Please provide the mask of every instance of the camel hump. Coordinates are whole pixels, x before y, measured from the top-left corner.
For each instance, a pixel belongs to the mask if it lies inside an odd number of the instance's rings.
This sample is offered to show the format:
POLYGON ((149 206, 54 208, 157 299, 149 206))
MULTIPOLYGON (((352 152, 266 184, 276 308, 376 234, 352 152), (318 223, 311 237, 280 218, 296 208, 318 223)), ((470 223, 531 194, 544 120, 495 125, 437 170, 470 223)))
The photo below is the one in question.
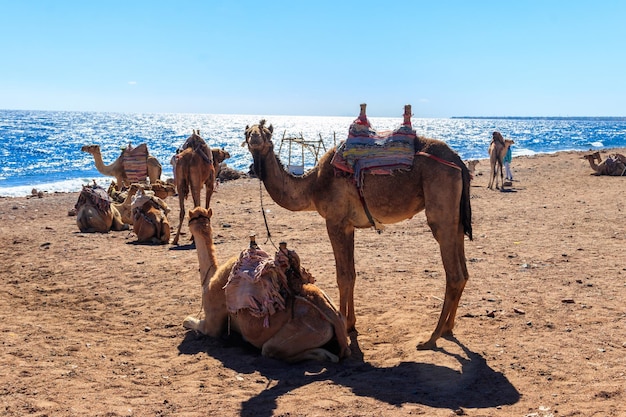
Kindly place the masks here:
POLYGON ((277 311, 285 310, 285 300, 280 291, 286 287, 286 282, 284 275, 265 251, 253 248, 242 251, 229 276, 227 283, 224 287, 227 308, 230 313, 236 313, 241 310, 247 310, 252 316, 264 318, 264 327, 269 327, 269 317, 277 311))
POLYGON ((103 212, 107 212, 110 208, 111 204, 111 200, 108 194, 105 189, 97 185, 91 186, 83 186, 77 202, 74 209, 79 210, 84 204, 90 204, 96 207, 99 211, 103 212))

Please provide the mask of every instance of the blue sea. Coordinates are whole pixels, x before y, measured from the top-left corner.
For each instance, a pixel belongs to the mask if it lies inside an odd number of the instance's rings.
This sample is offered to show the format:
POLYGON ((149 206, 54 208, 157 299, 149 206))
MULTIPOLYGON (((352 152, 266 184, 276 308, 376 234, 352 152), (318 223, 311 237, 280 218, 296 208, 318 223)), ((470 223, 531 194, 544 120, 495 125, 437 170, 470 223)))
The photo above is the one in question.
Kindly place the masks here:
MULTIPOLYGON (((82 145, 99 144, 105 164, 111 164, 120 154, 120 148, 130 144, 137 145, 147 143, 150 153, 161 161, 163 168, 163 178, 172 177, 172 167, 169 162, 176 149, 197 128, 212 147, 225 148, 232 157, 225 162, 232 168, 247 172, 252 159, 246 148, 241 146, 246 125, 258 123, 262 117, 273 125, 275 149, 279 149, 283 137, 301 137, 308 141, 322 140, 327 150, 346 137, 349 126, 356 116, 348 117, 231 115, 196 114, 149 114, 43 111, 0 110, 0 196, 29 196, 32 189, 50 192, 68 192, 79 191, 82 185, 95 180, 106 188, 112 178, 103 176, 96 170, 92 155, 80 151, 82 145)), ((572 150, 581 150, 626 147, 626 118, 413 118, 413 126, 418 134, 442 140, 458 152, 463 159, 487 159, 487 150, 493 130, 498 130, 507 138, 514 139, 513 156, 572 150)), ((400 115, 394 118, 368 117, 376 130, 395 129, 403 121, 400 115)), ((303 157, 302 149, 294 147, 291 154, 292 164, 298 165, 303 157)), ((312 167, 315 161, 312 151, 304 150, 305 167, 312 167)), ((285 164, 289 164, 288 141, 281 148, 281 158, 285 164)))

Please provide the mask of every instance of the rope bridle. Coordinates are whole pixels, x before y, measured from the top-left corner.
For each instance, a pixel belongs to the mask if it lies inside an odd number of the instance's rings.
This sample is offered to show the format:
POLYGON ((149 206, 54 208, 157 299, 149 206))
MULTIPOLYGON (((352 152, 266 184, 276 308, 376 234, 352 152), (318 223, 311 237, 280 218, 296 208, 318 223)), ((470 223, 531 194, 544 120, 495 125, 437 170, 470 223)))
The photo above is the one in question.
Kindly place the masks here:
MULTIPOLYGON (((263 181, 262 179, 264 176, 263 172, 257 172, 265 170, 261 159, 258 155, 255 159, 253 155, 254 161, 254 169, 258 179, 259 179, 259 188, 260 204, 264 222, 267 234, 265 243, 270 242, 274 248, 278 251, 279 249, 273 241, 272 238, 264 206, 262 185, 263 181)), ((267 138, 266 129, 264 125, 257 125, 263 142, 267 142, 269 139, 267 138)), ((246 131, 246 143, 249 147, 249 135, 246 131)), ((252 129, 251 127, 248 131, 252 129)))

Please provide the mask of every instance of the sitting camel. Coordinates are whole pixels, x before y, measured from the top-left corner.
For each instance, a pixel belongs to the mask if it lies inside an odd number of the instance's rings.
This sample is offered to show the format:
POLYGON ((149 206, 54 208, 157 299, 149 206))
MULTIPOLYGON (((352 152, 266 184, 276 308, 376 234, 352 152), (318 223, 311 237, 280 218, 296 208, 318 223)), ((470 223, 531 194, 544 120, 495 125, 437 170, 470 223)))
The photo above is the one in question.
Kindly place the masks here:
POLYGON ((500 173, 500 184, 504 187, 503 161, 509 147, 514 144, 514 141, 510 139, 504 139, 500 132, 494 131, 492 136, 492 140, 488 150, 490 158, 491 173, 488 188, 493 189, 495 179, 495 189, 501 189, 498 185, 497 174, 500 173))
POLYGON ((193 207, 199 207, 201 204, 200 200, 202 187, 205 186, 205 208, 209 208, 210 200, 215 188, 216 174, 216 170, 212 153, 209 147, 204 140, 199 134, 199 131, 194 130, 192 134, 186 141, 182 147, 182 151, 173 157, 172 163, 174 167, 174 177, 179 198, 179 204, 180 208, 178 229, 172 244, 177 245, 185 215, 184 202, 191 190, 193 202, 193 207))
POLYGON ((137 237, 138 242, 147 243, 164 244, 169 242, 170 236, 170 227, 167 216, 170 210, 166 203, 158 197, 156 197, 152 191, 145 191, 140 187, 133 198, 132 206, 133 224, 133 229, 137 237))
MULTIPOLYGON (((112 206, 116 208, 120 214, 123 222, 126 224, 133 225, 132 204, 132 200, 134 196, 137 192, 142 186, 138 183, 133 183, 128 190, 120 193, 114 190, 113 193, 112 199, 114 195, 118 198, 124 197, 123 202, 112 202, 112 206)), ((111 193, 111 186, 109 189, 109 193, 111 193)))
POLYGON ((241 334, 245 340, 261 350, 263 356, 294 362, 306 360, 328 360, 335 362, 351 354, 344 319, 332 302, 313 282, 313 277, 301 266, 298 255, 282 243, 274 261, 252 241, 249 249, 218 267, 210 222, 212 210, 198 207, 189 211, 189 226, 196 245, 202 286, 202 303, 205 317, 201 320, 189 315, 184 321, 184 327, 212 337, 221 337, 227 330, 233 330, 241 334), (340 348, 337 356, 324 346, 335 339, 340 348), (249 271, 254 271, 251 277, 249 271))
POLYGON ((95 183, 91 186, 84 186, 75 205, 76 215, 76 222, 81 232, 86 233, 94 233, 92 232, 106 233, 112 230, 119 231, 124 230, 128 230, 128 225, 123 223, 121 216, 116 207, 112 205, 109 197, 104 188, 97 186, 95 183))
POLYGON ((82 146, 81 151, 91 154, 95 162, 96 168, 102 175, 115 177, 116 181, 116 188, 129 187, 131 183, 145 180, 147 176, 152 184, 161 178, 162 166, 156 158, 148 154, 147 146, 142 144, 134 148, 130 145, 122 150, 121 154, 114 162, 109 165, 105 165, 103 161, 99 144, 88 145, 82 146), (135 152, 143 156, 146 160, 141 162, 141 168, 137 171, 133 171, 133 175, 129 175, 129 170, 136 168, 136 161, 133 160, 135 152))
POLYGON ((581 158, 588 160, 591 167, 594 171, 593 175, 626 176, 626 156, 617 153, 608 155, 606 159, 603 162, 598 151, 593 153, 585 155, 581 158))
POLYGON ((470 174, 470 178, 473 179, 477 165, 480 161, 476 159, 472 160, 469 160, 465 162, 470 174))

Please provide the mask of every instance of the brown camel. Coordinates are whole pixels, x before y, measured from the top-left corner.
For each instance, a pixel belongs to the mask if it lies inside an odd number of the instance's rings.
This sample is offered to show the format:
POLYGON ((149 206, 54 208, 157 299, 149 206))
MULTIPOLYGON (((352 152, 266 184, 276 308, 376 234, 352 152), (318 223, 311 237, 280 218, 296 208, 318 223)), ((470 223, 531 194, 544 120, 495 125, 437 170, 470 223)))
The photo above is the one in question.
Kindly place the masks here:
POLYGON ((294 362, 305 360, 329 360, 333 362, 350 355, 344 319, 332 302, 313 282, 313 277, 300 266, 299 258, 295 252, 288 251, 283 243, 273 263, 268 255, 251 242, 251 248, 218 267, 215 252, 210 221, 212 210, 198 207, 189 211, 189 226, 196 245, 202 286, 202 301, 205 318, 201 320, 192 316, 187 317, 182 325, 186 328, 195 330, 211 337, 220 337, 230 330, 240 333, 245 340, 261 350, 263 356, 294 362), (243 279, 237 280, 241 275, 241 265, 252 266, 256 283, 261 281, 271 290, 261 292, 260 288, 243 279), (332 340, 336 340, 339 346, 338 356, 324 347, 332 340), (263 304, 257 304, 257 300, 264 300, 263 304))
POLYGON ((474 175, 475 175, 476 167, 480 161, 476 159, 472 160, 469 160, 465 162, 470 174, 470 178, 473 179, 474 175))
POLYGON ((197 207, 201 206, 200 200, 202 187, 205 186, 205 208, 209 208, 211 196, 215 189, 216 171, 212 153, 203 138, 200 137, 199 131, 194 130, 192 134, 186 141, 182 148, 183 150, 175 156, 173 161, 174 171, 174 177, 179 198, 180 211, 178 228, 172 244, 177 246, 185 214, 184 202, 191 190, 193 202, 193 207, 197 207))
MULTIPOLYGON (((142 186, 138 183, 133 183, 128 190, 120 193, 113 191, 114 195, 118 197, 124 196, 124 200, 120 203, 112 201, 112 206, 116 208, 120 214, 122 219, 123 223, 131 225, 134 223, 132 211, 132 200, 134 196, 137 192, 142 186)), ((109 193, 111 193, 111 189, 109 189, 109 193)), ((114 198, 113 196, 110 197, 114 198)))
POLYGON ((111 204, 109 196, 103 188, 98 186, 95 183, 91 186, 84 186, 75 205, 76 215, 76 220, 79 230, 84 233, 107 233, 111 230, 119 231, 124 230, 128 230, 128 225, 123 223, 121 215, 115 207, 111 204))
POLYGON ((145 151, 146 156, 146 166, 147 172, 144 173, 143 177, 147 176, 150 180, 153 183, 160 179, 162 169, 161 165, 157 159, 147 153, 147 146, 142 144, 134 148, 130 145, 122 151, 121 155, 110 165, 105 165, 103 161, 99 145, 94 144, 82 146, 81 151, 89 153, 93 156, 97 170, 103 175, 115 177, 116 187, 120 189, 125 187, 129 187, 131 182, 124 166, 124 156, 135 150, 145 151))
POLYGON ((137 241, 144 243, 164 244, 169 242, 170 236, 170 227, 167 216, 170 210, 166 203, 158 197, 156 197, 152 191, 145 191, 140 188, 133 197, 132 207, 133 223, 133 229, 137 237, 137 241))
POLYGON ((497 175, 500 174, 500 184, 504 187, 503 161, 509 147, 514 144, 514 141, 510 139, 505 140, 499 132, 495 131, 492 136, 493 137, 488 150, 490 158, 491 173, 488 188, 493 190, 494 180, 496 189, 499 189, 497 175))
POLYGON ((626 176, 626 156, 617 153, 608 155, 606 159, 602 160, 599 152, 595 152, 581 157, 588 160, 591 167, 594 171, 593 175, 626 176))
MULTIPOLYGON (((458 155, 442 141, 418 137, 415 141, 415 153, 412 168, 398 171, 391 175, 374 175, 367 173, 363 174, 362 198, 351 177, 337 175, 331 161, 337 149, 332 149, 325 154, 314 168, 302 176, 295 176, 287 172, 275 153, 272 141, 273 126, 266 127, 263 119, 258 125, 245 128, 245 139, 254 160, 254 170, 275 202, 286 209, 294 211, 317 211, 326 221, 326 227, 333 249, 336 266, 336 274, 340 297, 340 310, 347 318, 348 330, 353 329, 356 322, 354 303, 354 289, 356 276, 354 264, 354 236, 356 228, 369 228, 373 222, 377 224, 394 223, 411 218, 420 211, 425 210, 426 218, 432 232, 439 245, 446 276, 446 292, 441 314, 435 330, 427 341, 418 345, 419 349, 435 348, 437 339, 443 335, 451 335, 460 298, 469 275, 466 266, 464 247, 464 234, 472 237, 470 198, 469 194, 470 180, 469 172, 458 155)), ((410 112, 407 120, 410 126, 410 112)))

